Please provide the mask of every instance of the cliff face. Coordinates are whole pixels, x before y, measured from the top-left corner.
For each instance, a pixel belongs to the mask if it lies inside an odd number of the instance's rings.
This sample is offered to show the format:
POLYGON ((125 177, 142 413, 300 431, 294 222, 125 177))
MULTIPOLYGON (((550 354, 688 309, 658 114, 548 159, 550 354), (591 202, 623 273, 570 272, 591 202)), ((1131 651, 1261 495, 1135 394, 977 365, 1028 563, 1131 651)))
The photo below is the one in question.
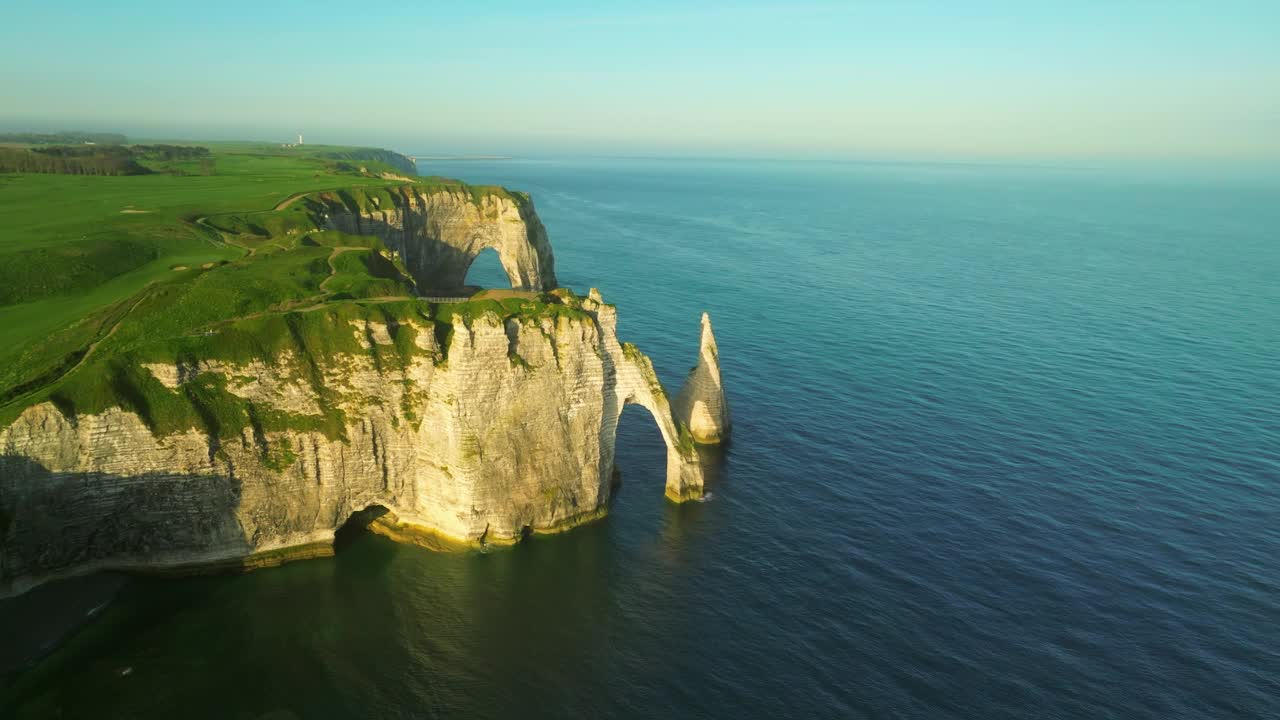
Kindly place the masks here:
MULTIPOLYGON (((0 596, 21 591, 48 578, 100 568, 159 568, 224 563, 237 566, 270 565, 290 557, 327 554, 335 531, 355 512, 377 505, 389 512, 378 522, 388 534, 431 535, 468 543, 511 543, 527 532, 553 532, 603 515, 609 499, 617 424, 625 403, 637 403, 650 409, 668 446, 667 495, 677 501, 701 496, 703 479, 691 436, 679 426, 648 358, 616 338, 616 310, 593 291, 577 315, 453 318, 451 338, 412 324, 351 323, 347 329, 370 348, 408 341, 417 352, 404 364, 383 363, 376 352, 344 356, 321 367, 325 398, 295 368, 296 356, 238 365, 193 359, 145 366, 168 389, 212 377, 265 412, 307 414, 338 397, 342 432, 302 429, 272 432, 249 426, 237 437, 218 439, 196 429, 157 437, 135 413, 113 407, 99 414, 68 417, 50 402, 32 406, 0 433, 0 596)), ((511 220, 512 230, 477 231, 468 212, 424 197, 419 205, 378 217, 332 217, 335 225, 350 222, 362 233, 376 232, 412 259, 416 232, 513 244, 526 287, 552 282, 549 247, 545 266, 539 257, 534 225, 514 222, 522 210, 513 203, 484 206, 511 220)), ((704 319, 703 355, 710 329, 704 319)), ((433 278, 425 262, 416 266, 433 278)))
POLYGON ((329 228, 352 234, 376 236, 399 254, 423 294, 446 294, 463 286, 467 271, 478 254, 488 247, 496 250, 513 288, 538 291, 557 287, 552 249, 544 226, 526 197, 509 194, 487 194, 476 197, 465 191, 411 188, 403 195, 400 203, 379 208, 354 208, 339 202, 329 202, 323 217, 329 228))

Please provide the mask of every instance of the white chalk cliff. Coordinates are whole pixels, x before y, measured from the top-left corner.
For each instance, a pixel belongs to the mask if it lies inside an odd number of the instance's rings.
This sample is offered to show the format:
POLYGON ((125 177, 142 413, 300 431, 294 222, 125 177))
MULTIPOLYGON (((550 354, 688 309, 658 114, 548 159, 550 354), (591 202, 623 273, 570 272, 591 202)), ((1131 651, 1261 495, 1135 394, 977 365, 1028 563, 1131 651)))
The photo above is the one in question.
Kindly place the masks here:
POLYGON ((353 234, 376 236, 398 253, 424 294, 448 291, 462 286, 468 269, 479 253, 488 247, 496 250, 513 289, 550 290, 557 286, 554 267, 554 258, 545 228, 526 198, 518 194, 501 195, 489 194, 474 198, 464 190, 435 191, 407 186, 395 204, 380 208, 351 208, 336 197, 318 193, 311 202, 319 206, 329 228, 353 234))
MULTIPOLYGON (((177 569, 221 565, 252 567, 329 553, 335 532, 354 514, 372 506, 386 512, 375 524, 390 536, 470 543, 513 543, 529 532, 555 532, 604 515, 613 485, 616 429, 625 404, 639 404, 650 411, 667 446, 666 496, 678 502, 703 496, 703 474, 695 443, 724 440, 729 421, 710 321, 704 314, 698 365, 675 403, 670 402, 648 357, 616 337, 617 311, 594 290, 568 314, 543 317, 455 316, 445 343, 426 323, 350 323, 333 331, 355 333, 363 349, 319 367, 328 403, 336 396, 344 423, 339 434, 310 430, 264 431, 250 427, 229 441, 195 430, 157 436, 136 413, 116 407, 94 415, 67 415, 50 402, 33 405, 0 432, 0 596, 23 591, 47 579, 99 569, 177 569), (381 362, 379 351, 397 342, 414 351, 405 363, 381 362)), ((369 216, 333 211, 329 221, 348 232, 377 233, 401 253, 422 284, 452 284, 481 246, 498 246, 514 282, 534 289, 555 283, 550 247, 531 206, 496 200, 491 208, 454 198, 423 196, 400 208, 369 216), (428 264, 443 258, 448 272, 436 272, 428 264)), ((322 403, 314 383, 291 371, 300 358, 289 356, 239 365, 211 359, 145 366, 168 389, 218 374, 230 392, 264 407, 306 416, 322 403)))

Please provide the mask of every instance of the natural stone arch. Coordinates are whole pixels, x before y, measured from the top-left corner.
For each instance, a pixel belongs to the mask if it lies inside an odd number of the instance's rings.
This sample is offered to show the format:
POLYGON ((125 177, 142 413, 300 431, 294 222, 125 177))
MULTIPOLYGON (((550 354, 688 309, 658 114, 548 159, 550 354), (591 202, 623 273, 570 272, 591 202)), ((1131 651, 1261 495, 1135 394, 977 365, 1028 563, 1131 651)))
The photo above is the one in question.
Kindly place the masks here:
POLYGON ((612 476, 616 446, 617 429, 626 406, 635 405, 645 409, 653 420, 664 442, 667 453, 665 494, 673 500, 681 501, 701 496, 703 488, 701 466, 694 448, 685 446, 681 443, 679 433, 670 413, 670 407, 663 395, 638 393, 622 399, 611 422, 611 438, 607 446, 610 454, 609 472, 612 476))
POLYGON ((602 329, 607 394, 601 426, 601 489, 606 492, 612 477, 616 452, 617 429, 625 406, 635 404, 648 410, 659 430, 667 450, 667 468, 665 494, 672 500, 678 502, 702 497, 704 486, 703 471, 697 450, 687 432, 682 434, 674 418, 670 402, 649 358, 630 344, 622 345, 616 339, 616 310, 613 306, 604 304, 597 290, 592 289, 589 300, 583 305, 594 310, 602 329))
POLYGON ((611 435, 611 442, 607 444, 611 456, 608 464, 611 472, 615 463, 616 451, 616 440, 618 429, 621 424, 623 415, 629 405, 644 409, 642 415, 646 415, 653 423, 662 439, 666 452, 669 466, 673 452, 677 452, 677 437, 673 436, 674 428, 669 418, 665 417, 650 397, 641 399, 634 392, 622 398, 607 424, 606 431, 611 435))
POLYGON ((366 532, 376 532, 375 525, 386 516, 395 517, 388 506, 381 502, 370 502, 362 506, 358 505, 334 531, 334 546, 335 550, 346 544, 360 534, 366 532))
POLYGON ((472 258, 463 274, 463 286, 468 287, 499 287, 502 281, 496 279, 498 274, 492 271, 491 265, 496 264, 499 272, 510 282, 512 274, 502 262, 502 257, 496 248, 483 248, 472 258), (494 281, 490 282, 491 277, 494 281))
POLYGON ((557 285, 554 268, 554 255, 544 227, 528 199, 519 195, 494 193, 477 196, 466 192, 425 188, 405 188, 401 203, 391 207, 356 212, 344 205, 328 205, 323 218, 326 227, 352 234, 377 236, 396 253, 414 278, 420 294, 435 294, 460 288, 464 285, 467 271, 478 254, 489 247, 495 250, 513 288, 538 291, 554 289, 557 285))

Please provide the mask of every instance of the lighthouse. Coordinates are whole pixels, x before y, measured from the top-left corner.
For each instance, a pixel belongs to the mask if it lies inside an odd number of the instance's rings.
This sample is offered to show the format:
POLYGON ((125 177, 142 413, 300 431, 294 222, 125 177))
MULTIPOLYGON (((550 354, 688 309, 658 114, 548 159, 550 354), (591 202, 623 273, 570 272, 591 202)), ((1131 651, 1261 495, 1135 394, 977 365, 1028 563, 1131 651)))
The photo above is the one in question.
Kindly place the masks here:
POLYGON ((298 137, 297 145, 301 146, 302 144, 303 146, 303 134, 299 132, 298 137))

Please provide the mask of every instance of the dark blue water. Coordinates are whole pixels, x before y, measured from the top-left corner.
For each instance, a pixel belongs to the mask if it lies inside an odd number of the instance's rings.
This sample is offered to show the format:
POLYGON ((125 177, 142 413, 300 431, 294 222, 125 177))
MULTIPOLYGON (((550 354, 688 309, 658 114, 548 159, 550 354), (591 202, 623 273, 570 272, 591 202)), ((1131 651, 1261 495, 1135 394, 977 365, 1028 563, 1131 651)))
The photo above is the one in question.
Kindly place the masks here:
MULTIPOLYGON (((1051 168, 594 160, 435 163, 423 171, 529 190, 552 236, 562 285, 596 287, 620 307, 620 334, 649 353, 672 388, 695 359, 699 311, 712 313, 736 426, 708 503, 673 506, 662 500, 663 450, 644 412, 624 416, 619 458, 625 481, 610 518, 591 527, 488 554, 436 554, 367 535, 334 557, 236 577, 130 581, 100 617, 10 688, 5 700, 15 715, 271 717, 554 717, 1179 718, 1280 717, 1280 186, 1263 181, 1051 168)), ((497 285, 501 277, 494 263, 474 269, 472 279, 497 285)))

